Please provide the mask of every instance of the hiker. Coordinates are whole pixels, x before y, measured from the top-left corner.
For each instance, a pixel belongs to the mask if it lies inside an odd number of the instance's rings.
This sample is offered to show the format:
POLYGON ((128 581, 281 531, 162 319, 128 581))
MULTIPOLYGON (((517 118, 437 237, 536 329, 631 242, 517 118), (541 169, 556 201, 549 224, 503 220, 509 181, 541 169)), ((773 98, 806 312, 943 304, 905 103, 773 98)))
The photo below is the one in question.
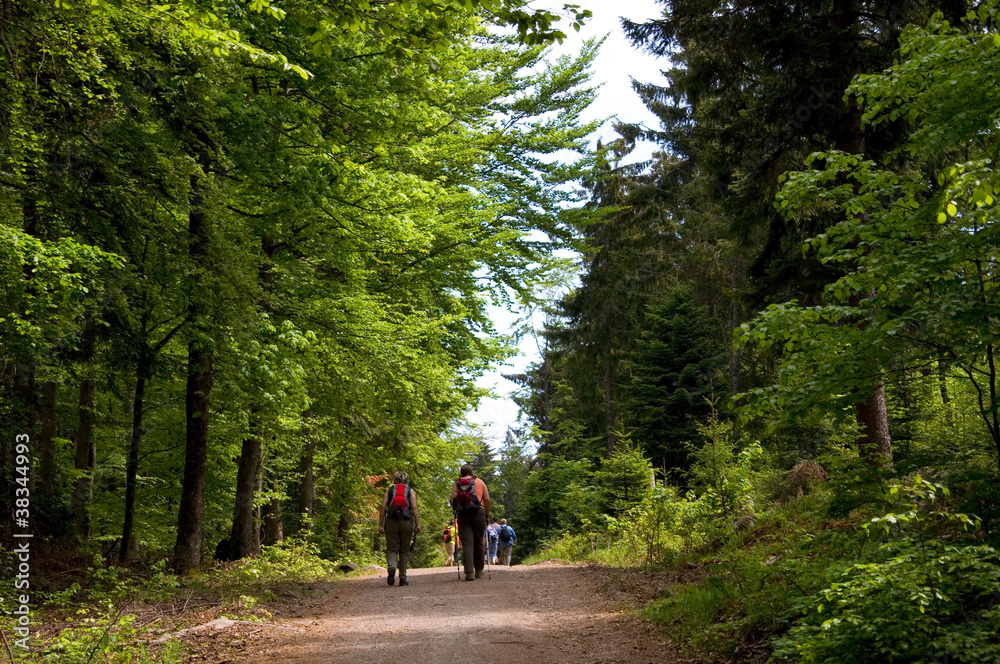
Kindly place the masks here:
POLYGON ((512 546, 516 539, 516 534, 513 528, 507 525, 507 519, 501 519, 497 535, 498 537, 498 556, 500 565, 510 566, 512 546))
POLYGON ((406 574, 413 535, 420 532, 419 515, 414 491, 409 485, 409 475, 403 471, 397 471, 393 478, 393 483, 389 486, 384 495, 379 515, 379 532, 385 534, 386 544, 386 554, 388 570, 387 584, 393 586, 398 565, 400 586, 408 585, 406 574))
POLYGON ((493 517, 487 529, 488 552, 490 564, 497 564, 497 533, 499 529, 499 526, 497 518, 493 517))
POLYGON ((463 543, 462 558, 466 582, 482 576, 482 572, 485 565, 484 536, 491 503, 488 488, 482 480, 474 477, 472 467, 467 464, 460 469, 460 479, 452 486, 451 503, 457 518, 460 539, 463 543))
POLYGON ((457 529, 453 518, 445 527, 443 535, 443 544, 446 554, 445 566, 450 566, 454 563, 455 543, 457 529))

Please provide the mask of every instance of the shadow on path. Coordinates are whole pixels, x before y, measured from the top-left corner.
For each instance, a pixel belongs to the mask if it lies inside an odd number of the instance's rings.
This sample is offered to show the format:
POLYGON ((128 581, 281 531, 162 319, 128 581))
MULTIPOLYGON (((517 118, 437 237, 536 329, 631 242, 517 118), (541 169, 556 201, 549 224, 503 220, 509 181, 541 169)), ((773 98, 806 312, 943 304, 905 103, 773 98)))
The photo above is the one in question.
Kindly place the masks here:
POLYGON ((387 586, 384 575, 360 577, 323 586, 326 593, 316 605, 300 607, 296 618, 278 621, 285 629, 265 640, 247 644, 250 651, 240 664, 271 662, 369 664, 407 663, 500 662, 507 664, 585 664, 664 661, 658 652, 666 644, 657 643, 648 624, 627 618, 600 592, 598 575, 588 568, 544 564, 492 569, 492 580, 485 577, 471 582, 459 581, 454 567, 410 570, 408 587, 387 586))

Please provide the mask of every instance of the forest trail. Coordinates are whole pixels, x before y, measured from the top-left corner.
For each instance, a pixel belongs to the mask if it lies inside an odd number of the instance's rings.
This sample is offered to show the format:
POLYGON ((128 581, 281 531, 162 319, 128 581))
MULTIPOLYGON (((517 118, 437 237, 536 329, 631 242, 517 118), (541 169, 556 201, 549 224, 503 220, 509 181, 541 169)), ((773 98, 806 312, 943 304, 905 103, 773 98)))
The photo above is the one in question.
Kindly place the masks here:
POLYGON ((409 570, 409 587, 387 586, 384 574, 356 577, 320 587, 326 591, 277 615, 278 629, 264 630, 259 638, 246 640, 240 664, 275 662, 302 664, 385 664, 391 662, 442 664, 463 661, 515 664, 593 664, 667 662, 699 662, 698 658, 684 658, 651 624, 626 614, 622 605, 610 595, 601 573, 593 568, 550 563, 492 569, 492 577, 459 582, 454 566, 409 570))

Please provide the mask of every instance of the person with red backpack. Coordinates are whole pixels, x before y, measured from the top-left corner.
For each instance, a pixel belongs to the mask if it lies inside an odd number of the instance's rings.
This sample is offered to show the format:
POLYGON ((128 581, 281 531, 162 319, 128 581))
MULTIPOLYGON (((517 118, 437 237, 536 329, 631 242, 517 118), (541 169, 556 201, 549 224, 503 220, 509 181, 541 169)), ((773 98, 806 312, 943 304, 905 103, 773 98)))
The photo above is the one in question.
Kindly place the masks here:
POLYGON ((393 482, 387 489, 383 499, 379 515, 379 532, 385 534, 388 572, 387 584, 393 586, 398 565, 400 586, 408 585, 406 574, 413 534, 420 533, 419 516, 414 490, 409 486, 409 477, 405 471, 397 471, 393 478, 393 482))
POLYGON ((460 477, 453 486, 451 501, 458 523, 460 540, 465 544, 462 549, 462 558, 466 582, 481 577, 485 563, 484 537, 491 504, 488 488, 482 480, 474 477, 472 467, 467 464, 460 469, 460 477))

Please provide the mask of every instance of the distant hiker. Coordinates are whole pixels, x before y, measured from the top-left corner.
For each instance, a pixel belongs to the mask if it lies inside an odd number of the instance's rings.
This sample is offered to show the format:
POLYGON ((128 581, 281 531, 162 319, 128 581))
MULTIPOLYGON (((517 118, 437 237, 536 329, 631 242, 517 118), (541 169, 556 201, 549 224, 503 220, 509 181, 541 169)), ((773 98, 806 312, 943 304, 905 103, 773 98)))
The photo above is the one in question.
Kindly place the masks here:
POLYGON ((513 528, 508 525, 506 519, 501 519, 497 535, 498 537, 498 550, 499 564, 509 566, 511 558, 512 546, 516 540, 516 534, 513 528))
POLYGON ((482 571, 485 564, 484 537, 491 503, 488 488, 482 480, 474 477, 472 467, 467 464, 460 469, 460 479, 454 483, 451 495, 451 503, 457 518, 460 538, 465 544, 462 551, 463 564, 466 582, 482 576, 482 571))
POLYGON ((393 586, 398 565, 400 586, 408 585, 406 574, 413 534, 420 532, 419 515, 414 491, 409 485, 409 477, 405 471, 397 471, 393 478, 393 482, 385 492, 379 515, 379 532, 385 534, 388 572, 387 584, 393 586))
POLYGON ((450 567, 454 562, 454 557, 457 529, 453 518, 445 527, 442 540, 446 555, 445 565, 450 567))
POLYGON ((493 517, 490 524, 487 528, 488 553, 490 564, 497 564, 497 547, 498 543, 497 534, 499 527, 497 518, 493 517))

